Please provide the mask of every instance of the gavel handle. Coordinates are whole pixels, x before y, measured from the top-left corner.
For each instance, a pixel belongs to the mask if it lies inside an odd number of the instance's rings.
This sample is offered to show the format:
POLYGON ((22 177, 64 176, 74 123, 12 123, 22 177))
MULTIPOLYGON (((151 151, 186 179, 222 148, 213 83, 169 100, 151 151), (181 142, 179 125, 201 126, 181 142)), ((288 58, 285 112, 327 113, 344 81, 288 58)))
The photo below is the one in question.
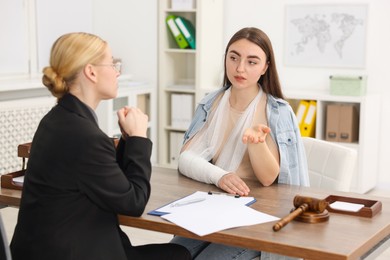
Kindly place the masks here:
POLYGON ((307 203, 304 203, 288 215, 283 218, 273 226, 273 230, 276 231, 278 231, 286 225, 295 218, 307 210, 309 206, 307 203))

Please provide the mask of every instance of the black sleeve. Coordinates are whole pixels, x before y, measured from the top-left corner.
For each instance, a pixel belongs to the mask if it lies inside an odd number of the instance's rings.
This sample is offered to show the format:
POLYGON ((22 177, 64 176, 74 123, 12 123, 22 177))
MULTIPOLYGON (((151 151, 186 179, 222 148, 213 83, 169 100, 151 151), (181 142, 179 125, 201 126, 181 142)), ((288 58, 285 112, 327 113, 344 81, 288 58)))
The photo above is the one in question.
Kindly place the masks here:
POLYGON ((125 149, 125 140, 122 138, 120 138, 118 144, 116 148, 116 155, 117 161, 121 169, 124 170, 123 165, 123 157, 125 149))
POLYGON ((116 151, 114 146, 109 138, 94 138, 89 135, 82 143, 79 152, 83 151, 82 156, 80 153, 80 168, 77 175, 80 187, 93 202, 105 209, 116 213, 134 216, 138 216, 142 214, 149 198, 151 189, 150 185, 151 171, 151 164, 150 159, 152 148, 152 143, 149 139, 140 137, 128 137, 126 141, 121 140, 116 151))

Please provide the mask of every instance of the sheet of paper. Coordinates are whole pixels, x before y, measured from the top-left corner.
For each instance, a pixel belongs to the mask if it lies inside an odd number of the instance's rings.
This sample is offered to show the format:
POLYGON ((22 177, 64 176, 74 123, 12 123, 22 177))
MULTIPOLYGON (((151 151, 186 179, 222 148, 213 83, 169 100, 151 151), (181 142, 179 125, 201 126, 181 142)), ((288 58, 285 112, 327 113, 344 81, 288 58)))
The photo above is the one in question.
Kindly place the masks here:
POLYGON ((21 176, 17 177, 16 177, 12 179, 13 182, 19 184, 21 184, 22 185, 24 181, 24 175, 21 176))
MULTIPOLYGON (((172 207, 171 213, 163 215, 161 217, 178 225, 200 236, 207 235, 219 231, 235 227, 259 224, 278 220, 279 218, 257 211, 245 205, 245 200, 239 200, 233 197, 220 195, 220 196, 209 195, 206 200, 197 203, 193 203, 178 207, 172 207)), ((188 196, 184 199, 188 200, 188 196)), ((170 205, 165 206, 170 208, 170 205)), ((246 199, 247 202, 250 199, 246 199)))
POLYGON ((363 204, 351 203, 339 201, 336 201, 332 203, 331 202, 330 206, 332 209, 339 210, 354 212, 358 212, 360 209, 364 207, 364 205, 363 204))
POLYGON ((151 214, 158 212, 161 213, 171 213, 185 209, 191 206, 199 206, 190 204, 205 204, 203 203, 216 204, 220 203, 227 204, 231 204, 248 205, 256 201, 253 197, 241 197, 237 198, 233 196, 229 196, 223 193, 220 194, 214 193, 211 195, 208 194, 208 192, 197 191, 197 192, 183 198, 176 200, 169 204, 155 210, 151 214), (202 199, 203 200, 198 202, 189 204, 182 206, 173 206, 179 203, 184 203, 191 201, 198 200, 202 199))

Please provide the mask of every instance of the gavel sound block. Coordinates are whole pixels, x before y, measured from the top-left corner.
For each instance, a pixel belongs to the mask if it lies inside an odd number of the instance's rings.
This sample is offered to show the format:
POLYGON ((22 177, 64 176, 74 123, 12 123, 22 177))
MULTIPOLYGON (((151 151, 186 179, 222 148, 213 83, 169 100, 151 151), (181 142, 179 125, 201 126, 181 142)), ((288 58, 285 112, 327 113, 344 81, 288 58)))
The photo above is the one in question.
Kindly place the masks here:
POLYGON ((308 223, 318 223, 326 221, 329 219, 329 214, 326 208, 328 206, 328 202, 325 200, 321 200, 314 198, 309 197, 305 197, 297 195, 294 199, 293 203, 295 208, 290 212, 290 214, 283 218, 277 223, 273 227, 273 231, 278 231, 287 224, 294 219, 300 221, 308 223))

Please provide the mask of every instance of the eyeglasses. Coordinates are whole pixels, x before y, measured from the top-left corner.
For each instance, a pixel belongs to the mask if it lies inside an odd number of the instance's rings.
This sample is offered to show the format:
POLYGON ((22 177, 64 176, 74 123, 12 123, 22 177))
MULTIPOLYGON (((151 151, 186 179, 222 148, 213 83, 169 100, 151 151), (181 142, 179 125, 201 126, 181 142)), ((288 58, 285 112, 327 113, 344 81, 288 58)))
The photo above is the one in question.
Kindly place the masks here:
POLYGON ((91 65, 98 66, 110 66, 114 68, 117 72, 121 72, 121 68, 122 64, 121 62, 116 62, 112 64, 93 64, 91 65))

